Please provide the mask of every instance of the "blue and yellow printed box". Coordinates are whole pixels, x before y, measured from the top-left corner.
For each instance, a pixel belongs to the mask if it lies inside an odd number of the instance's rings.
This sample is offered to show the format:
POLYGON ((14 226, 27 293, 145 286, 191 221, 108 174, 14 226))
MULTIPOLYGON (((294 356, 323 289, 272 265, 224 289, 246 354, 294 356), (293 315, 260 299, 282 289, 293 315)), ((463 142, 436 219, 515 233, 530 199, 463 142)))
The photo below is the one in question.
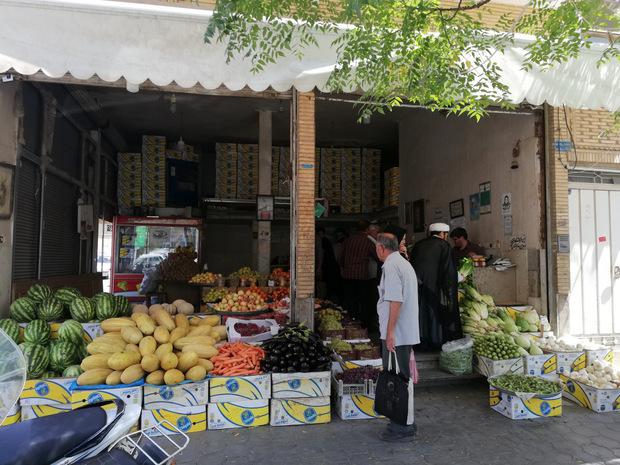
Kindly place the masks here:
POLYGON ((557 373, 568 373, 582 369, 586 368, 586 354, 584 351, 578 352, 561 352, 557 351, 559 352, 555 352, 557 356, 557 373))
POLYGON ((73 410, 83 405, 108 400, 118 399, 123 401, 129 405, 142 405, 143 399, 143 386, 132 386, 122 385, 118 387, 83 389, 72 389, 71 394, 71 403, 73 410))
POLYGON ((383 418, 383 416, 377 413, 374 409, 375 395, 344 395, 335 397, 335 407, 337 415, 344 420, 362 419, 383 418))
MULTIPOLYGON (((171 423, 183 433, 201 432, 206 430, 206 406, 177 407, 166 409, 142 410, 141 419, 141 429, 150 428, 165 420, 171 423)), ((167 435, 172 434, 176 434, 178 432, 164 424, 162 427, 167 435)), ((155 430, 151 430, 146 433, 152 436, 156 436, 161 435, 155 430)))
POLYGON ((143 387, 143 405, 144 409, 174 409, 178 407, 188 407, 208 404, 208 379, 197 382, 184 382, 180 384, 172 386, 158 386, 146 384, 143 387))
POLYGON ((513 419, 531 419, 549 417, 562 415, 562 391, 555 394, 537 394, 532 397, 526 396, 521 397, 514 393, 497 388, 491 384, 489 393, 490 397, 490 405, 492 409, 497 411, 507 417, 513 419))
POLYGON ((324 372, 300 373, 272 373, 272 398, 288 398, 311 397, 321 397, 330 395, 331 377, 331 373, 328 371, 324 372))
POLYGON ((331 420, 331 396, 325 396, 323 397, 289 398, 281 399, 271 399, 270 412, 270 420, 269 424, 272 426, 282 426, 303 425, 329 423, 331 420))
POLYGON ((150 156, 163 157, 165 164, 166 149, 166 145, 147 144, 143 144, 141 152, 143 157, 143 162, 145 156, 149 157, 150 156))
POLYGON ((56 405, 61 404, 70 406, 72 394, 70 388, 77 378, 74 377, 61 378, 39 379, 26 380, 24 387, 20 396, 20 406, 43 405, 56 405))
POLYGON ((570 378, 564 374, 560 374, 560 378, 564 385, 563 396, 582 406, 600 413, 620 410, 620 389, 598 389, 570 378))
POLYGON ((585 349, 586 357, 586 361, 587 365, 591 365, 595 360, 606 361, 612 364, 614 363, 614 353, 613 348, 609 348, 595 349, 585 349))
POLYGON ((264 426, 269 424, 269 399, 259 399, 257 400, 251 400, 228 402, 209 403, 207 407, 207 429, 212 430, 246 427, 264 426))
POLYGON ((554 353, 546 353, 541 355, 532 355, 524 356, 524 366, 525 374, 540 376, 541 375, 555 375, 557 371, 557 355, 554 353))
POLYGON ((524 374, 524 366, 523 357, 501 360, 493 360, 477 354, 473 355, 472 365, 476 371, 487 377, 491 377, 508 373, 520 374, 524 374))
POLYGON ((140 164, 141 162, 141 153, 136 153, 118 152, 117 155, 117 161, 119 162, 123 162, 140 164))
POLYGON ((25 421, 31 419, 43 417, 71 411, 71 404, 56 404, 54 405, 22 405, 21 410, 21 421, 25 421))
POLYGON ((271 395, 271 374, 260 374, 258 375, 253 375, 237 377, 215 377, 209 378, 209 403, 226 402, 234 402, 248 400, 270 399, 271 395))
POLYGON ((152 145, 165 146, 166 144, 166 140, 165 136, 149 135, 143 135, 142 138, 142 144, 145 145, 152 145))
POLYGON ((237 151, 237 144, 235 143, 216 143, 215 146, 216 152, 236 153, 237 151))
POLYGON ((14 424, 21 421, 21 408, 18 402, 9 410, 5 418, 1 424, 0 422, 0 427, 9 425, 14 424))

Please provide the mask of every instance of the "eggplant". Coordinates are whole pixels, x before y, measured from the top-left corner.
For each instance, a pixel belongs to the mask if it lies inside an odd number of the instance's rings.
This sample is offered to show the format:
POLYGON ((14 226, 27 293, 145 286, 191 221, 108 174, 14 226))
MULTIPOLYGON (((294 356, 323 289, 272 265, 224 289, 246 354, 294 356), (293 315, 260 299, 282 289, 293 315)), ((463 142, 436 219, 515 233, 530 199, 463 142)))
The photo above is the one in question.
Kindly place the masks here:
POLYGON ((310 365, 307 363, 306 362, 302 362, 301 364, 300 362, 300 371, 303 372, 309 372, 310 370, 310 365))
POLYGON ((271 371, 273 372, 271 373, 279 373, 280 371, 280 370, 279 366, 275 365, 276 366, 273 366, 271 371))
POLYGON ((297 371, 295 367, 293 366, 288 366, 287 368, 287 372, 290 373, 295 373, 297 371))
POLYGON ((281 358, 278 364, 278 366, 283 368, 287 366, 288 364, 288 360, 285 358, 281 358))

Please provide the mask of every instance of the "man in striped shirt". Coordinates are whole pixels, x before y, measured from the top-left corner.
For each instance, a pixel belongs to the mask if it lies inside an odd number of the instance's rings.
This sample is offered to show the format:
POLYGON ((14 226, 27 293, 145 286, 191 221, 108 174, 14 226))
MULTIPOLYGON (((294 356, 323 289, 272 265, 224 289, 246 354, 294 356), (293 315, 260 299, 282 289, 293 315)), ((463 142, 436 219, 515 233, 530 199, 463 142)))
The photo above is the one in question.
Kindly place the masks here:
POLYGON ((371 291, 376 285, 375 280, 371 279, 369 273, 369 264, 371 260, 378 264, 378 259, 375 246, 368 236, 369 223, 364 220, 360 220, 357 225, 357 230, 355 234, 344 241, 338 257, 338 262, 341 268, 341 274, 343 281, 344 306, 353 317, 359 319, 366 328, 370 330, 376 329, 377 325, 376 310, 376 301, 373 301, 371 291))

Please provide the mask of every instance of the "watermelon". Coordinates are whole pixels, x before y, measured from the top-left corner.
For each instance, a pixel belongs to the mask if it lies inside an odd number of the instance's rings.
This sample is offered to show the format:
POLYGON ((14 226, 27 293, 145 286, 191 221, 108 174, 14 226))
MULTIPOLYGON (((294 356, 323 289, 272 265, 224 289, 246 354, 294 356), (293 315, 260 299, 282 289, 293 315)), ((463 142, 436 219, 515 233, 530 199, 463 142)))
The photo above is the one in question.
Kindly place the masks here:
POLYGON ((96 303, 96 318, 101 321, 106 320, 104 319, 112 318, 117 316, 116 310, 116 305, 115 300, 113 295, 109 293, 99 293, 94 296, 93 299, 96 303))
POLYGON ((40 303, 37 313, 39 319, 50 322, 60 320, 63 315, 63 305, 57 298, 51 297, 47 298, 40 303))
POLYGON ((64 307, 68 309, 71 302, 73 300, 77 297, 80 297, 81 295, 80 291, 74 288, 69 287, 65 287, 57 290, 54 296, 57 299, 62 303, 64 307))
POLYGON ((80 360, 82 360, 91 355, 87 350, 88 342, 84 340, 81 343, 77 344, 78 350, 78 355, 80 360))
POLYGON ((28 347, 31 347, 35 345, 34 343, 24 341, 19 344, 18 345, 18 349, 19 347, 22 352, 22 355, 28 347))
POLYGON ((116 308, 116 315, 119 317, 127 317, 131 316, 131 312, 130 301, 126 296, 122 295, 114 295, 114 300, 116 308))
POLYGON ((50 369, 46 369, 39 377, 41 379, 47 379, 54 378, 58 377, 58 374, 54 371, 50 369))
POLYGON ((33 344, 24 348, 23 353, 26 363, 27 377, 30 379, 38 379, 48 369, 50 358, 49 352, 42 346, 38 344, 33 344))
POLYGON ((52 297, 54 293, 52 289, 48 285, 42 284, 33 284, 27 292, 27 297, 28 297, 37 303, 41 302, 47 298, 52 297))
POLYGON ((19 344, 20 336, 20 328, 18 324, 15 320, 9 319, 2 319, 0 322, 0 328, 17 344, 19 344))
POLYGON ((10 309, 10 315, 12 319, 19 323, 26 323, 31 321, 37 319, 37 314, 38 304, 33 300, 27 297, 22 297, 17 299, 11 304, 10 309))
POLYGON ((70 312, 73 319, 79 322, 87 322, 95 318, 95 309, 90 299, 83 297, 77 297, 70 303, 70 312))
POLYGON ((71 365, 64 369, 62 373, 62 377, 77 377, 83 373, 83 370, 82 370, 80 365, 76 364, 75 365, 71 365))
POLYGON ((30 342, 36 344, 45 345, 49 343, 51 339, 51 330, 50 326, 46 321, 40 320, 33 320, 27 324, 24 330, 24 342, 30 342))
POLYGON ((65 341, 77 344, 84 340, 84 331, 80 323, 75 320, 65 320, 60 326, 58 330, 58 340, 65 341))
POLYGON ((60 341, 51 348, 50 353, 50 366, 55 371, 61 373, 68 367, 80 362, 78 351, 78 347, 73 343, 65 341, 60 341))

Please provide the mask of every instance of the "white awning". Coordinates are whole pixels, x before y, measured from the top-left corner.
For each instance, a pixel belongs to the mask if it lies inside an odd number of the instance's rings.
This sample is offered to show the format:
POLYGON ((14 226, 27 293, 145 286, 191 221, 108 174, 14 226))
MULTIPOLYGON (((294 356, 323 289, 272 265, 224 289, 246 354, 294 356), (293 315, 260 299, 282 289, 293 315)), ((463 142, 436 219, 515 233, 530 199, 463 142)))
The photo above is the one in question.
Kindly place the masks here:
MULTIPOLYGON (((291 56, 257 74, 250 73, 250 60, 238 58, 226 65, 223 44, 205 44, 203 38, 211 12, 207 10, 96 0, 0 0, 0 73, 13 70, 24 75, 31 75, 40 71, 52 78, 60 78, 68 73, 75 78, 85 80, 95 76, 111 83, 124 77, 130 88, 149 80, 160 87, 173 83, 188 89, 198 84, 207 89, 215 89, 223 85, 232 90, 240 90, 246 86, 255 91, 262 91, 270 87, 277 91, 287 91, 294 87, 303 92, 316 88, 323 91, 335 61, 335 54, 329 45, 334 37, 322 37, 325 45, 319 49, 309 48, 303 61, 291 56)), ((579 59, 557 67, 545 73, 527 72, 521 70, 524 51, 529 39, 520 35, 503 55, 498 53, 493 57, 503 69, 503 81, 510 87, 510 100, 514 103, 528 102, 537 105, 546 102, 553 106, 567 105, 574 108, 605 109, 612 111, 620 108, 620 63, 615 58, 611 64, 597 68, 596 63, 603 46, 594 44, 591 50, 584 51, 579 59)))

